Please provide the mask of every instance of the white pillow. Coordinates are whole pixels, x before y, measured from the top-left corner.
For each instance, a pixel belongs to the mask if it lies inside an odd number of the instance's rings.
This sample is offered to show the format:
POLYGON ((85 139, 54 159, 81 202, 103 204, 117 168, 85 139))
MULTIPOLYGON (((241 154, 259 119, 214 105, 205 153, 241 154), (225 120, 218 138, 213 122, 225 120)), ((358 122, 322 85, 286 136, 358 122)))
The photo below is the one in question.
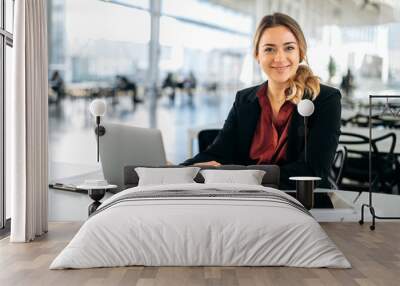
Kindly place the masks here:
POLYGON ((208 169, 200 171, 203 177, 204 177, 205 183, 229 183, 242 184, 257 185, 261 185, 264 176, 266 172, 262 170, 221 170, 208 169))
POLYGON ((195 183, 194 179, 201 168, 195 167, 169 168, 154 168, 138 167, 134 169, 138 175, 139 179, 138 186, 158 185, 173 184, 195 183))

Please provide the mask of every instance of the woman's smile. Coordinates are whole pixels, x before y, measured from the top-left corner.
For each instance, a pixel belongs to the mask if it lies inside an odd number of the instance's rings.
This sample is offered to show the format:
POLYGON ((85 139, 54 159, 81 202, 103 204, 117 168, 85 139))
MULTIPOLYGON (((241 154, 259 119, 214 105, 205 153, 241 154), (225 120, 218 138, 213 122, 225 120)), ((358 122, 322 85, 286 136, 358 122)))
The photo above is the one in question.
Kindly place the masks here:
POLYGON ((291 66, 292 65, 288 65, 284 66, 271 66, 271 68, 273 68, 276 72, 281 73, 283 73, 289 70, 291 66))

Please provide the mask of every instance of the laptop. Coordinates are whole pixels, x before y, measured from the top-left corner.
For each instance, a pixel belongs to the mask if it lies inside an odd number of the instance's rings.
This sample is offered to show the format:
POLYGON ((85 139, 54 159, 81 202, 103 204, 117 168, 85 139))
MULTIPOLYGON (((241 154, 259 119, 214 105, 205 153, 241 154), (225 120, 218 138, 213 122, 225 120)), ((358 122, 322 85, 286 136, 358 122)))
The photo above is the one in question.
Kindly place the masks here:
POLYGON ((123 187, 124 181, 124 167, 129 165, 152 166, 162 166, 167 164, 161 131, 157 129, 141 128, 127 125, 111 123, 103 123, 106 131, 104 135, 100 137, 100 158, 104 176, 109 184, 116 184, 119 188, 123 187))

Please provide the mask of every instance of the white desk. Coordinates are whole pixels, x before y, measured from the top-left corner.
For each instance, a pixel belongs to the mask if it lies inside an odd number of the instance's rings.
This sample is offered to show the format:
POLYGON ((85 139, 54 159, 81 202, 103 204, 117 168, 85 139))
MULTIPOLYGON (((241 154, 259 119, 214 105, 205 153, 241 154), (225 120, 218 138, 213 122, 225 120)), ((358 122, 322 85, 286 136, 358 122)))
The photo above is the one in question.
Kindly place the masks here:
MULTIPOLYGON (((48 199, 48 217, 49 221, 85 221, 88 217, 88 206, 94 202, 87 193, 79 193, 75 192, 65 191, 54 189, 49 188, 48 199)), ((107 199, 114 194, 107 192, 103 200, 107 199)))
MULTIPOLYGON (((348 202, 340 196, 339 191, 330 189, 322 188, 316 188, 313 193, 328 193, 334 207, 333 209, 314 208, 310 210, 310 212, 318 222, 338 222, 359 221, 359 215, 358 210, 352 204, 348 202)), ((295 190, 284 191, 290 193, 295 193, 295 190)))

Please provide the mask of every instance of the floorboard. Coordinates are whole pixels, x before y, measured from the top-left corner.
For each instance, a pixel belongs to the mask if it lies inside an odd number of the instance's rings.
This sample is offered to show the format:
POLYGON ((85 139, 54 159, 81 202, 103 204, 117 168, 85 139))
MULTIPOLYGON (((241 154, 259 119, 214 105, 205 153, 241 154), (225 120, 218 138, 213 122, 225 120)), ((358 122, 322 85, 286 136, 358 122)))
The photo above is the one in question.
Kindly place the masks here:
POLYGON ((378 222, 376 231, 370 231, 367 225, 360 226, 356 223, 320 223, 331 238, 343 252, 352 264, 353 269, 315 269, 280 267, 132 267, 107 268, 78 270, 48 270, 49 265, 55 257, 66 245, 78 230, 81 224, 76 222, 64 223, 50 223, 49 233, 31 243, 26 244, 20 243, 10 244, 8 238, 0 240, 0 286, 35 285, 105 285, 170 286, 190 285, 207 286, 213 285, 246 286, 279 285, 302 285, 306 286, 323 285, 369 285, 384 286, 399 285, 398 274, 400 270, 400 222, 378 222))

